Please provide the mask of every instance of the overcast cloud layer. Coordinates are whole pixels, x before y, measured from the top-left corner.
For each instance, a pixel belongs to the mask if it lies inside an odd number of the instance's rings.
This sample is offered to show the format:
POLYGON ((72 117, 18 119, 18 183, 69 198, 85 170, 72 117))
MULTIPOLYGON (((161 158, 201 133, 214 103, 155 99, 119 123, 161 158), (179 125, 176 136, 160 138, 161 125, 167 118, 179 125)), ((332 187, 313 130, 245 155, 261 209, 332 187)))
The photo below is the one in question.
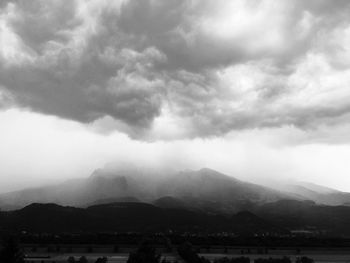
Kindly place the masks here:
POLYGON ((177 138, 202 137, 225 134, 233 130, 291 125, 305 129, 348 122, 350 109, 350 2, 346 0, 271 1, 243 0, 230 1, 222 0, 170 0, 72 1, 20 0, 16 1, 1 1, 0 10, 0 102, 3 107, 22 107, 35 111, 85 123, 95 122, 101 131, 120 130, 135 138, 170 139, 177 138))
POLYGON ((350 191, 350 0, 95 0, 0 0, 0 192, 76 177, 88 176, 94 170, 110 162, 125 162, 171 169, 195 169, 209 167, 245 180, 264 183, 280 180, 304 180, 350 191))

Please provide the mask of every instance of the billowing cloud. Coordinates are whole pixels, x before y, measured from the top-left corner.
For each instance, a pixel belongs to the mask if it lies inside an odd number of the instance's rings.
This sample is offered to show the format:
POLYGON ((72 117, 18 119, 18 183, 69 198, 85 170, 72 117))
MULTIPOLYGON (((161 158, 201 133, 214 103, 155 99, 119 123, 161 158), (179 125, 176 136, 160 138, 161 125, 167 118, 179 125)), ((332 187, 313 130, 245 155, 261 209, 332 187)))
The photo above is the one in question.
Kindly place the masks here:
POLYGON ((221 135, 236 130, 267 127, 295 126, 304 129, 315 128, 347 122, 350 111, 350 68, 350 5, 349 1, 316 0, 304 1, 240 0, 236 1, 162 0, 76 1, 14 0, 0 3, 0 103, 2 107, 19 107, 84 123, 92 123, 100 129, 116 129, 136 138, 164 139, 221 135))

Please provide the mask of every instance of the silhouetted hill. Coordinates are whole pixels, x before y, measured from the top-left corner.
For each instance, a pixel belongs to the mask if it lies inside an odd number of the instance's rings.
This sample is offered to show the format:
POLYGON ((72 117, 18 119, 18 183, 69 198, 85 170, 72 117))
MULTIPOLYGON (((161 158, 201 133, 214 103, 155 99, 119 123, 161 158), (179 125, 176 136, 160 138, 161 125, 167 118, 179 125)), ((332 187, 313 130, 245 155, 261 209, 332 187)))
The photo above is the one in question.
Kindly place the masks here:
POLYGON ((336 206, 316 205, 315 202, 309 201, 285 200, 281 200, 279 201, 259 206, 252 210, 258 216, 276 225, 287 228, 291 230, 308 230, 315 233, 332 234, 340 236, 345 235, 350 237, 350 230, 349 226, 350 218, 350 207, 344 206, 336 206))
POLYGON ((181 208, 185 209, 186 208, 190 208, 180 199, 169 196, 165 196, 155 200, 152 202, 155 206, 163 208, 181 208))
POLYGON ((75 233, 84 232, 126 232, 130 231, 153 232, 172 230, 186 232, 229 232, 241 235, 268 234, 286 234, 290 231, 296 231, 308 233, 312 235, 343 236, 350 236, 350 230, 348 226, 350 221, 350 208, 345 206, 320 206, 311 201, 279 200, 280 201, 255 206, 248 211, 244 211, 231 215, 216 214, 180 208, 162 208, 151 204, 136 202, 120 202, 91 206, 85 209, 53 204, 32 204, 22 209, 9 212, 0 212, 0 225, 2 231, 20 231, 58 233, 67 232, 75 233))
POLYGON ((262 219, 250 213, 242 213, 228 217, 217 215, 210 215, 203 213, 180 209, 163 209, 149 204, 141 203, 114 203, 110 204, 98 205, 89 207, 85 209, 70 207, 65 207, 53 204, 32 204, 20 210, 9 212, 0 212, 1 229, 9 231, 21 231, 54 233, 63 232, 70 232, 75 233, 84 232, 147 231, 151 232, 171 230, 212 232, 223 231, 233 232, 242 235, 251 235, 255 233, 285 233, 286 231, 269 223, 262 219))
POLYGON ((134 197, 130 196, 125 196, 127 197, 112 198, 100 199, 95 201, 91 203, 86 205, 85 207, 87 207, 97 205, 107 204, 121 202, 138 203, 139 203, 142 201, 134 197))

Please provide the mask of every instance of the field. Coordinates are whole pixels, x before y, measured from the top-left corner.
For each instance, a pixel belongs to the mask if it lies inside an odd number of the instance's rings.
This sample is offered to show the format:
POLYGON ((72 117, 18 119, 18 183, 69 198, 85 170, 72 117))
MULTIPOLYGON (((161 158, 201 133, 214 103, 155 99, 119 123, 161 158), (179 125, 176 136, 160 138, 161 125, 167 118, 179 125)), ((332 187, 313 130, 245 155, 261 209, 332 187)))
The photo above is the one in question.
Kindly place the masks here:
MULTIPOLYGON (((326 249, 301 249, 297 251, 293 248, 287 248, 270 250, 266 253, 254 253, 255 249, 254 247, 248 248, 240 248, 237 247, 229 249, 229 253, 216 253, 214 249, 211 253, 199 253, 199 255, 204 257, 213 262, 215 259, 223 257, 238 257, 242 256, 249 257, 253 263, 253 260, 259 258, 267 258, 272 257, 277 259, 287 255, 294 263, 297 257, 306 256, 314 259, 316 263, 318 262, 327 263, 350 263, 350 248, 336 249, 332 248, 326 249)), ((102 250, 107 250, 107 247, 103 248, 99 247, 100 252, 92 253, 81 252, 63 253, 45 253, 41 252, 33 253, 26 253, 27 257, 26 262, 35 263, 49 262, 52 263, 60 263, 67 262, 68 257, 73 256, 77 259, 82 256, 85 256, 89 262, 94 263, 98 257, 106 256, 109 263, 123 263, 127 261, 129 253, 134 248, 125 248, 119 253, 102 253, 102 250)), ((171 253, 162 253, 162 257, 167 259, 169 261, 173 262, 177 260, 179 263, 183 262, 179 257, 176 252, 171 253)))

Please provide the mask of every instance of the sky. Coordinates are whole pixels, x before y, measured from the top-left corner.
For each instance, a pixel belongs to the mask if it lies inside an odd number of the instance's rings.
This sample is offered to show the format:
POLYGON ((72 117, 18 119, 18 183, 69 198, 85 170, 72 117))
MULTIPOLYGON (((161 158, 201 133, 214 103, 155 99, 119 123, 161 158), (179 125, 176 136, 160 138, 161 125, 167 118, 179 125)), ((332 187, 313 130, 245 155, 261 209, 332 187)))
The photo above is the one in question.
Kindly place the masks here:
POLYGON ((350 1, 346 0, 233 0, 114 0, 49 0, 16 1, 0 0, 0 193, 8 191, 90 175, 92 171, 108 163, 121 162, 140 165, 181 170, 209 167, 243 180, 266 184, 278 181, 308 181, 350 192, 350 15, 350 1))

